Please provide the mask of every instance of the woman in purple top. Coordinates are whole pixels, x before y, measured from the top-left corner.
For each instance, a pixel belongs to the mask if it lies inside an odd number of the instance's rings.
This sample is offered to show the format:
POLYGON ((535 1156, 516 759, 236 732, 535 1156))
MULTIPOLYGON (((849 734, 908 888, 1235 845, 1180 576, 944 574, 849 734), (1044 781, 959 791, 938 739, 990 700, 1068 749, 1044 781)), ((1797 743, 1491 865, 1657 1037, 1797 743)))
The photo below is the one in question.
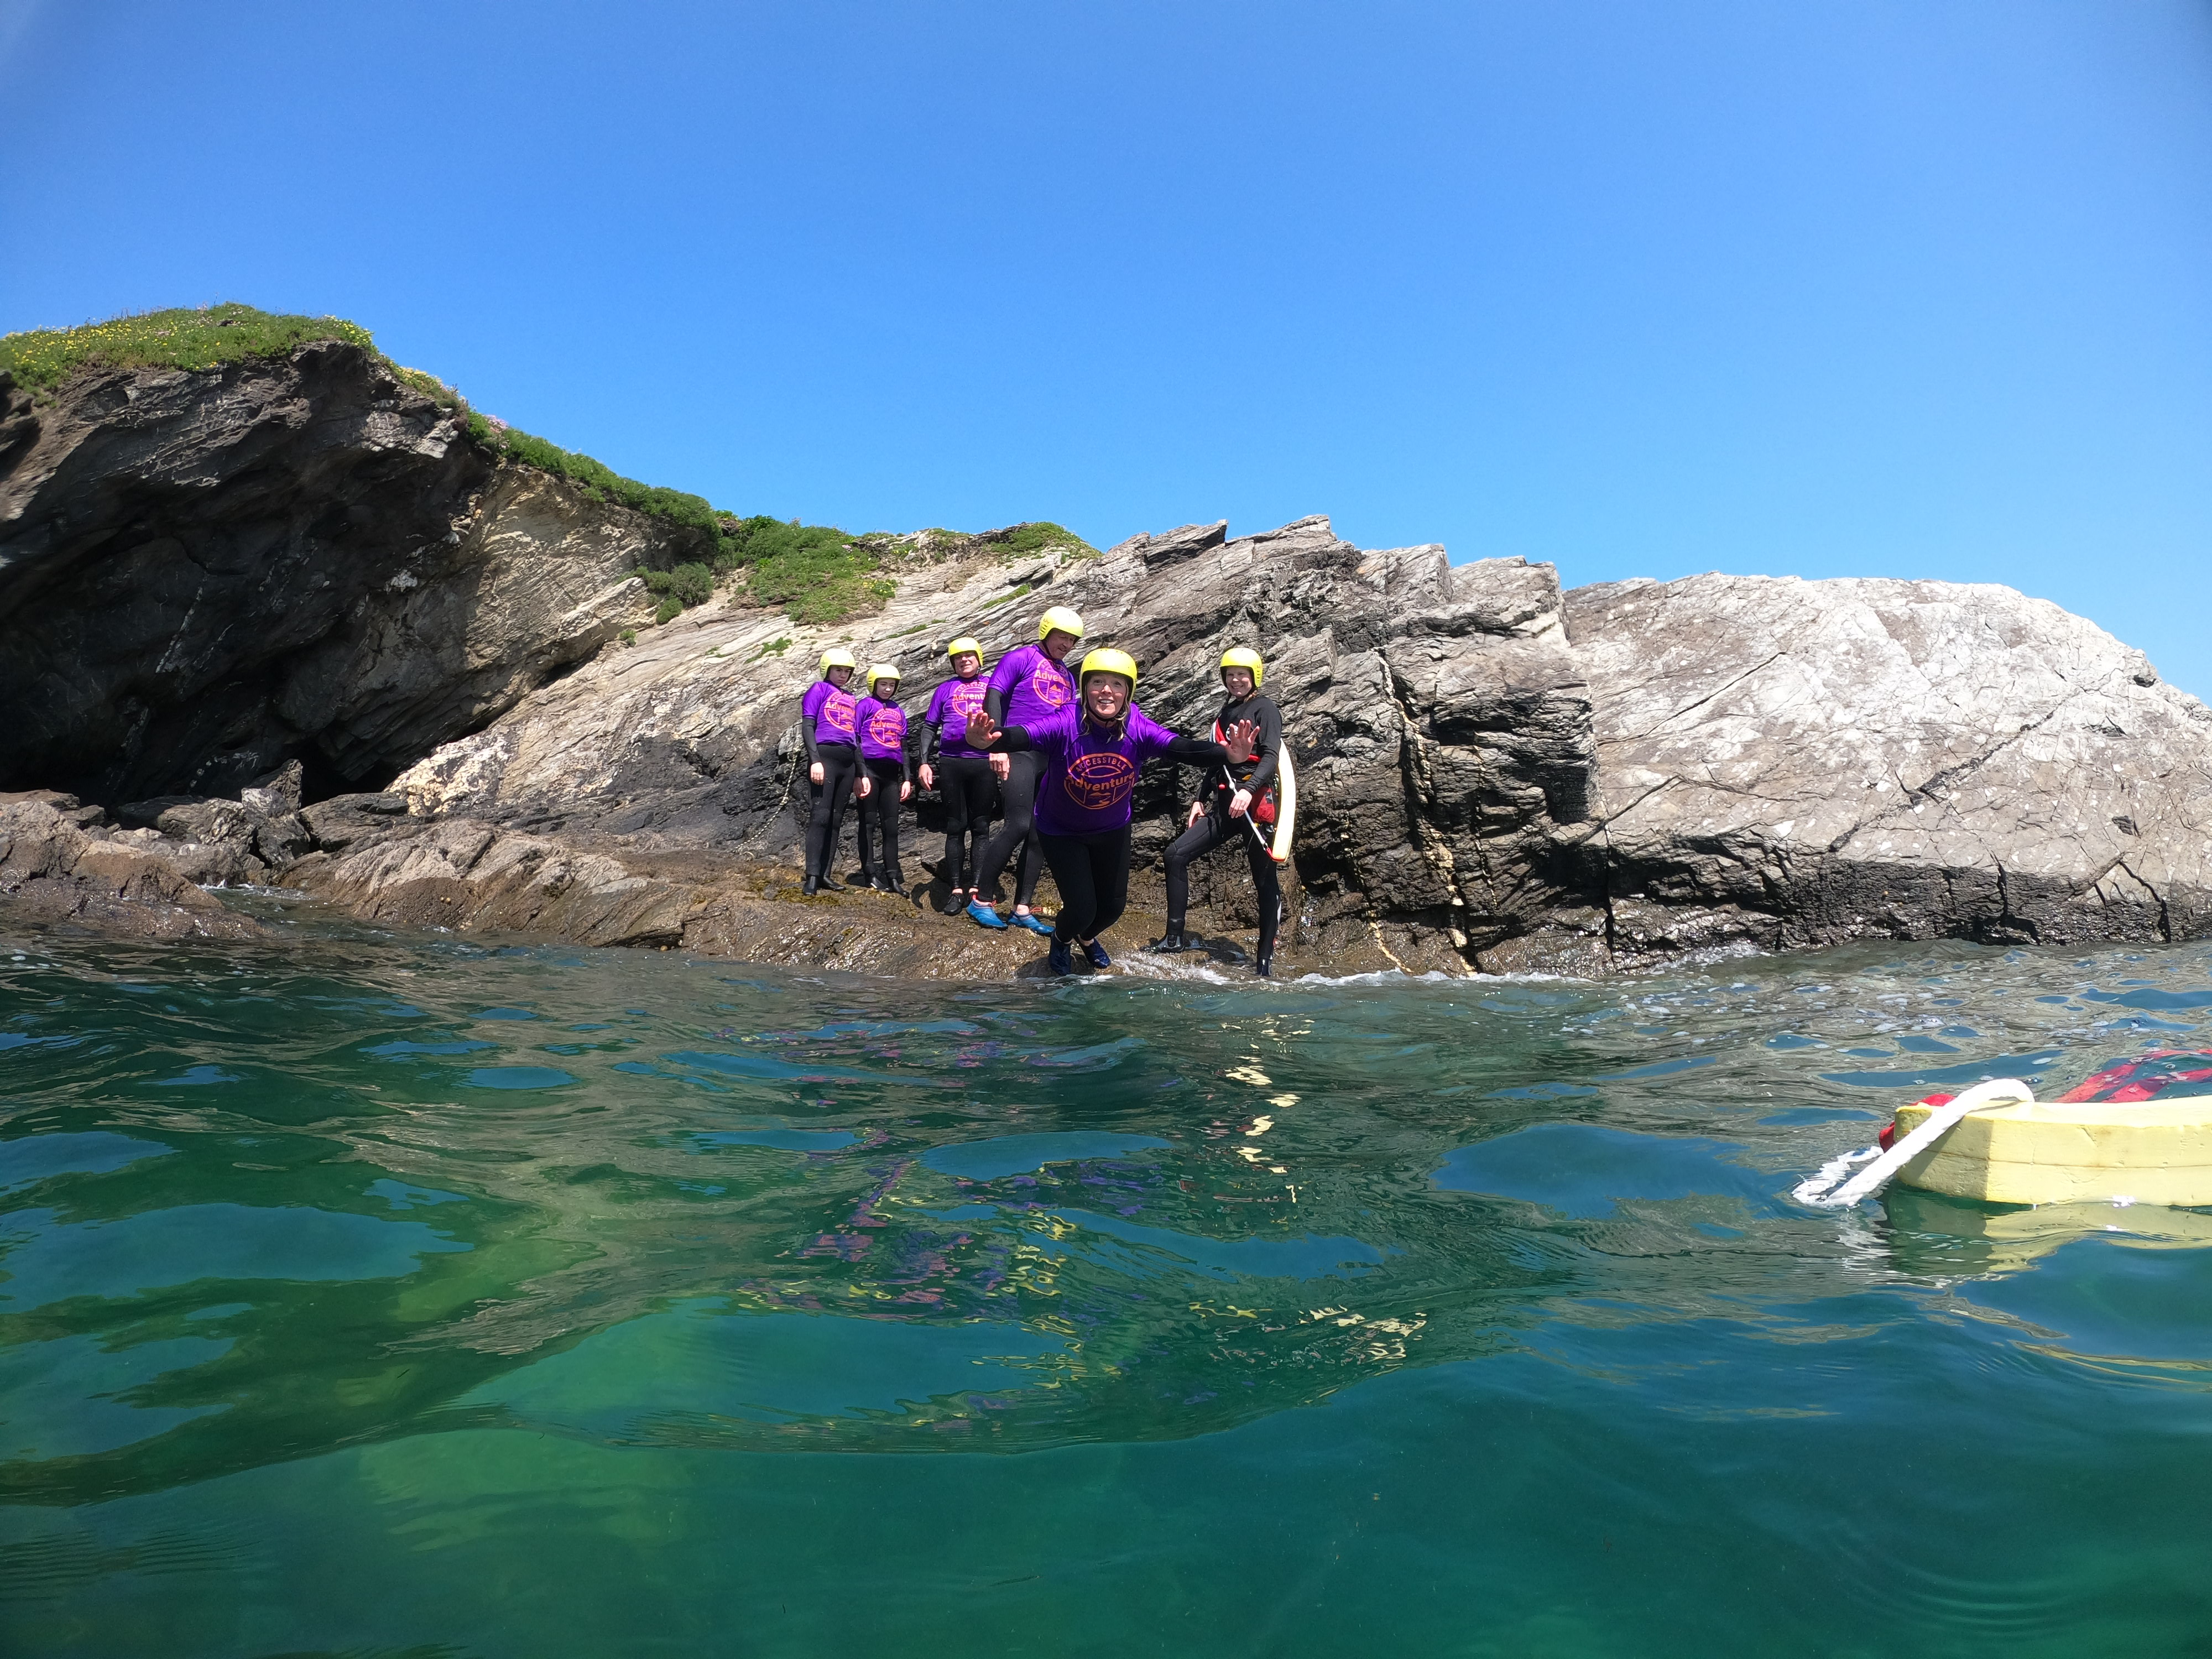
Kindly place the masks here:
POLYGON ((946 814, 946 839, 943 875, 949 889, 943 913, 954 915, 965 908, 987 847, 997 782, 989 757, 970 747, 966 738, 968 716, 984 707, 988 686, 981 674, 982 648, 973 637, 954 639, 946 648, 956 678, 940 682, 934 690, 923 720, 923 756, 917 772, 922 788, 941 787, 946 814))
POLYGON ((859 764, 856 734, 858 700, 846 689, 857 666, 849 651, 833 647, 820 659, 821 678, 809 686, 802 699, 801 732, 808 759, 811 788, 810 813, 805 838, 805 872, 801 891, 811 896, 825 885, 840 884, 830 869, 839 842, 844 803, 849 793, 865 800, 872 787, 859 764))
MULTIPOLYGON (((1076 687, 1063 659, 1083 636, 1081 617, 1066 606, 1048 608, 1038 622, 1038 644, 1019 647, 1000 659, 986 689, 985 708, 994 721, 1024 726, 1073 705, 1076 687)), ((1005 805, 1004 823, 985 848, 968 915, 983 927, 1000 929, 1007 925, 987 901, 1016 848, 1023 851, 1017 878, 1013 924, 1042 933, 1049 930, 1030 909, 1042 861, 1032 815, 1043 763, 1041 756, 1018 752, 993 757, 1005 805)))
POLYGON ((905 752, 908 720, 896 697, 901 675, 895 664, 876 663, 867 671, 867 695, 858 700, 855 716, 860 763, 873 793, 860 808, 858 830, 861 866, 871 886, 905 896, 899 856, 897 820, 900 805, 911 797, 914 785, 908 780, 905 752), (880 836, 880 858, 872 857, 872 844, 880 836))
POLYGON ((1132 705, 1136 664, 1119 650, 1098 649, 1082 661, 1079 703, 1032 722, 1000 729, 988 710, 971 717, 968 740, 978 749, 1035 754, 1044 764, 1034 811, 1045 858, 1061 895, 1048 959, 1050 971, 1062 975, 1073 971, 1073 948, 1079 945, 1096 969, 1111 965, 1097 937, 1121 916, 1127 900, 1133 793, 1144 760, 1158 755, 1206 765, 1240 765, 1251 759, 1256 727, 1246 720, 1224 732, 1224 744, 1182 737, 1152 721, 1132 705))

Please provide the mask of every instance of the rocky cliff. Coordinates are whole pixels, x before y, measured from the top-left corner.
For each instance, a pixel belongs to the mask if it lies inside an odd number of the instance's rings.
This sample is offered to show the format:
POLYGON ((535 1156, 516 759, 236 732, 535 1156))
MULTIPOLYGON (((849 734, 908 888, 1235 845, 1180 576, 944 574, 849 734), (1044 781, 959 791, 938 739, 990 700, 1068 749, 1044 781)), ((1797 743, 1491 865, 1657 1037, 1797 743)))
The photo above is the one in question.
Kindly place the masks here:
POLYGON ((109 803, 176 793, 225 794, 295 757, 323 787, 376 787, 442 742, 477 729, 562 669, 587 657, 649 611, 633 569, 702 556, 702 534, 589 498, 579 487, 524 466, 498 465, 466 440, 459 416, 410 387, 358 345, 323 342, 205 371, 111 370, 79 376, 44 404, 0 375, 0 788, 58 787, 109 803))
MULTIPOLYGON (((1338 539, 1322 518, 1264 534, 1231 540, 1219 524, 1134 538, 1098 557, 1064 553, 1011 562, 987 557, 908 570, 890 605, 861 629, 800 630, 779 613, 725 608, 694 613, 538 692, 479 734, 447 745, 394 781, 418 811, 648 852, 709 847, 774 862, 793 858, 805 799, 794 711, 822 647, 836 642, 902 666, 917 711, 942 672, 945 642, 973 633, 993 657, 1036 635, 1037 616, 1051 604, 1076 607, 1095 641, 1112 641, 1144 665, 1138 699, 1156 719, 1203 728, 1220 701, 1214 664, 1228 643, 1261 641, 1270 661, 1267 687, 1291 713, 1302 785, 1298 876, 1300 922, 1325 952, 1358 945, 1458 963, 1527 927, 1559 900, 1547 879, 1555 830, 1587 813, 1595 758, 1587 694, 1565 637, 1554 573, 1514 560, 1450 567, 1440 546, 1365 552, 1338 539)), ((1140 799, 1139 856, 1158 851, 1195 777, 1152 773, 1140 799)))
MULTIPOLYGON (((76 836, 122 839, 198 880, 278 878, 373 917, 906 972, 1008 972, 1035 951, 872 894, 799 899, 795 848, 805 806, 795 705, 825 645, 899 663, 918 712, 957 634, 975 634, 994 655, 1033 636, 1042 608, 1065 603, 1144 665, 1139 702, 1169 724, 1202 726, 1219 699, 1212 665, 1230 642, 1263 649, 1304 785, 1287 957, 1296 967, 1605 970, 1678 957, 1882 937, 2064 941, 2189 938, 2212 929, 2212 714, 2094 626, 2002 587, 1709 576, 1561 592, 1551 567, 1498 559, 1452 566, 1439 546, 1362 550, 1317 518, 1237 538, 1220 523, 1135 537, 1109 550, 1008 557, 988 544, 915 541, 887 608, 861 623, 813 629, 728 594, 625 645, 616 635, 645 608, 630 569, 689 556, 674 530, 520 467, 490 467, 437 408, 346 347, 200 374, 92 376, 44 411, 15 398, 0 452, 0 680, 25 717, 0 736, 0 785, 58 787, 109 806, 154 793, 227 794, 289 755, 306 774, 230 805, 156 800, 119 823, 49 799, 76 836)), ((1226 943, 1255 921, 1240 863, 1202 865, 1197 902, 1226 943)), ((1139 866, 1157 854, 1194 780, 1156 770, 1139 800, 1139 866)))
POLYGON ((1738 941, 1771 948, 1868 937, 2057 944, 2197 938, 2212 930, 2212 709, 2162 681, 2143 655, 2055 605, 1997 586, 1881 580, 1820 580, 1708 575, 1584 588, 1566 595, 1567 630, 1590 683, 1599 785, 1591 823, 1559 838, 1579 851, 1583 880, 1606 892, 1611 957, 1738 941))

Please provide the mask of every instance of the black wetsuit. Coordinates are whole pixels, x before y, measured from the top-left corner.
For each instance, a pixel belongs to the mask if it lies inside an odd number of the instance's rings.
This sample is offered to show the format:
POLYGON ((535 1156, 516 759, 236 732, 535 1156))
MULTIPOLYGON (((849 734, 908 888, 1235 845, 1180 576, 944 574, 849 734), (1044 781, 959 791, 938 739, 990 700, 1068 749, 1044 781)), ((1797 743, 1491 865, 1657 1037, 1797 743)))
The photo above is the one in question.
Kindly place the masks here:
POLYGON ((964 890, 975 886, 990 837, 999 785, 986 757, 948 755, 933 763, 946 813, 946 842, 943 872, 949 887, 964 890))
MULTIPOLYGON (((1003 823, 985 846, 978 864, 975 884, 978 900, 986 903, 1018 846, 1022 853, 1017 873, 1015 904, 1026 908, 1031 902, 1044 862, 1033 817, 1036 795, 1045 769, 1044 758, 1029 751, 1009 752, 1009 773, 1000 787, 1003 813, 1003 823)), ((986 695, 986 708, 994 724, 1004 720, 1004 696, 994 688, 986 695)))
MULTIPOLYGON (((1283 911, 1278 868, 1263 839, 1270 831, 1253 820, 1249 806, 1243 817, 1231 817, 1228 810, 1233 790, 1220 769, 1207 773, 1199 797, 1206 808, 1203 815, 1170 845, 1164 855, 1170 939, 1182 935, 1188 899, 1188 866, 1193 860, 1232 839, 1244 847, 1254 882, 1260 918, 1257 959, 1271 961, 1283 911)), ((1241 702, 1226 703, 1217 718, 1216 729, 1224 732, 1239 721, 1249 720, 1259 728, 1253 760, 1226 769, 1237 786, 1250 790, 1255 807, 1276 776, 1282 736, 1281 714, 1272 700, 1256 691, 1241 702)))
POLYGON ((898 842, 898 816, 902 805, 901 791, 908 777, 905 761, 866 757, 862 762, 872 783, 871 795, 858 802, 857 832, 860 860, 864 873, 872 880, 882 875, 896 884, 903 885, 898 842))
MULTIPOLYGON (((1115 801, 1091 803, 1086 816, 1094 823, 1101 817, 1118 812, 1120 821, 1073 833, 1045 832, 1041 835, 1042 854, 1053 872, 1061 898, 1051 933, 1055 942, 1070 945, 1092 941, 1118 920, 1126 908, 1131 843, 1129 799, 1145 750, 1133 750, 1136 763, 1125 767, 1115 801)), ((1108 732, 1076 724, 1085 718, 1069 711, 1062 738, 1120 746, 1131 737, 1171 759, 1210 765, 1227 763, 1226 747, 1208 740, 1182 737, 1132 714, 1128 721, 1108 732), (1133 723, 1141 723, 1147 733, 1128 732, 1133 723)), ((1055 770, 1053 757, 1032 747, 1031 733, 1019 725, 1005 727, 994 748, 1012 754, 1015 761, 1033 760, 1038 775, 1065 778, 1065 769, 1055 770)))
MULTIPOLYGON (((810 771, 810 814, 805 834, 805 875, 815 879, 830 876, 841 839, 844 806, 860 773, 857 747, 850 744, 817 741, 816 720, 810 715, 802 718, 801 727, 808 764, 821 763, 824 773, 821 783, 812 783, 810 771)), ((866 835, 860 836, 864 862, 866 851, 866 835)))
POLYGON ((1070 944, 1094 939, 1119 919, 1127 907, 1132 833, 1127 826, 1085 835, 1041 836, 1043 856, 1053 874, 1060 897, 1052 933, 1054 939, 1070 944))
POLYGON ((974 886, 988 847, 998 785, 987 756, 977 754, 950 754, 941 751, 939 724, 925 720, 921 725, 923 734, 922 763, 930 766, 946 811, 945 857, 941 872, 950 889, 963 891, 974 886))

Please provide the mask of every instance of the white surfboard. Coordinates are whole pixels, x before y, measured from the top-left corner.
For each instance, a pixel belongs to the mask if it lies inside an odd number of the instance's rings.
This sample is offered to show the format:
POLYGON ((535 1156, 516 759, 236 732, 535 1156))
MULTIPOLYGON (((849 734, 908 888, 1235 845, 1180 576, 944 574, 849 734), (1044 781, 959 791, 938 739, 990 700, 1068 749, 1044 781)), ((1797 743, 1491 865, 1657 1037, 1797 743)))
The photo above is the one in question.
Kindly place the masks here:
POLYGON ((1279 750, 1276 780, 1278 801, 1277 819, 1269 854, 1279 865, 1290 862, 1296 814, 1296 778, 1286 734, 1279 750))

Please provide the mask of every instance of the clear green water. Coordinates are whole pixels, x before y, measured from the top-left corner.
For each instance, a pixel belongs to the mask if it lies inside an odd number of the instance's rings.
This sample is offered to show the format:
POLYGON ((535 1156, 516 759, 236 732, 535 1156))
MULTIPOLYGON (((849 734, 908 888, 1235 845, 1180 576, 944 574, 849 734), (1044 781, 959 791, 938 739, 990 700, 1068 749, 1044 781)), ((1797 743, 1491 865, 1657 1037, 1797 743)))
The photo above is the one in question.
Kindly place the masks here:
POLYGON ((2201 1655, 2211 1650, 2212 1217, 2146 1209, 2010 1215, 1910 1194, 1843 1218, 1793 1209, 1788 1186, 1927 1084, 1996 1069, 2069 1085, 2103 1059, 2187 1036, 2212 1001, 2212 952, 1861 951, 1746 963, 1633 982, 1239 984, 1115 979, 1054 989, 814 979, 657 955, 510 951, 300 926, 279 950, 38 945, 0 965, 0 1653, 126 1655, 2201 1655))

